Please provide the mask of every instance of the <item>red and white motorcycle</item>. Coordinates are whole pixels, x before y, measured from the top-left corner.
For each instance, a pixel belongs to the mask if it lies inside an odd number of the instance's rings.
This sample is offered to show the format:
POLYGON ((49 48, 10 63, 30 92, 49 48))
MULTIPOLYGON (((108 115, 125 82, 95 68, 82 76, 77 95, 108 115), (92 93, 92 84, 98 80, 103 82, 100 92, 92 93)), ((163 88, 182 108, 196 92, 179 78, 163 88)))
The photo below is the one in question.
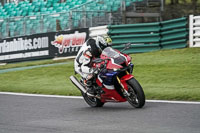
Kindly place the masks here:
POLYGON ((70 78, 72 82, 81 92, 83 97, 87 104, 91 106, 92 107, 101 107, 107 102, 124 102, 128 101, 133 107, 137 108, 141 108, 144 106, 145 102, 145 95, 141 86, 131 73, 132 73, 134 65, 131 62, 131 57, 128 55, 121 52, 110 47, 108 47, 103 50, 101 55, 100 58, 97 58, 92 61, 92 66, 98 70, 98 74, 94 79, 93 77, 92 85, 94 92, 94 94, 88 93, 87 91, 87 87, 81 82, 79 82, 75 76, 71 76, 70 78))

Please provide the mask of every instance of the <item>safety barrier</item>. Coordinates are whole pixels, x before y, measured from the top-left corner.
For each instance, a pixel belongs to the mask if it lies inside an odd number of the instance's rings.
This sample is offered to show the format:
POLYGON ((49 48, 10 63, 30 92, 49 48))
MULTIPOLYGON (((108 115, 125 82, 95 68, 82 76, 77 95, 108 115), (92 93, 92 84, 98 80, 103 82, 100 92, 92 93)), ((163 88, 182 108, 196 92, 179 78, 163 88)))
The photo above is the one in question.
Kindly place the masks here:
POLYGON ((108 26, 109 31, 108 33, 111 37, 113 41, 114 46, 113 47, 120 50, 124 48, 124 45, 121 45, 119 44, 132 43, 131 47, 127 50, 124 52, 128 53, 145 52, 149 51, 158 50, 160 49, 159 43, 160 39, 160 32, 159 34, 160 28, 160 24, 158 23, 143 23, 141 24, 137 24, 119 25, 112 25, 108 26))
POLYGON ((161 25, 161 41, 160 39, 161 48, 164 49, 181 48, 183 48, 187 46, 187 42, 188 38, 187 39, 188 33, 188 31, 186 27, 187 25, 187 18, 183 17, 184 18, 180 18, 167 21, 164 21, 160 23, 161 25))
POLYGON ((117 49, 123 49, 124 46, 122 44, 128 43, 132 43, 131 48, 125 51, 128 53, 147 52, 162 49, 163 49, 183 48, 187 46, 188 35, 188 31, 186 27, 187 25, 187 18, 183 17, 185 18, 181 18, 167 21, 152 23, 133 24, 123 25, 112 25, 108 26, 109 31, 108 33, 111 37, 115 46, 112 46, 117 49))
MULTIPOLYGON (((0 41, 0 62, 5 62, 22 61, 36 59, 57 57, 68 56, 76 55, 82 44, 86 41, 89 36, 94 38, 98 35, 104 35, 109 34, 113 41, 113 47, 119 50, 123 49, 125 43, 130 43, 132 44, 129 49, 126 50, 125 53, 131 53, 146 52, 164 49, 181 48, 186 47, 188 39, 187 37, 188 33, 186 26, 187 24, 187 18, 181 18, 173 20, 166 21, 159 23, 146 23, 138 24, 118 25, 102 26, 90 28, 90 29, 86 28, 78 29, 56 32, 51 32, 40 34, 34 34, 30 35, 11 38, 4 39, 0 41)), ((199 31, 197 35, 197 33, 194 34, 199 36, 199 31)))
POLYGON ((100 26, 98 27, 93 27, 89 28, 89 33, 90 31, 89 36, 93 38, 94 38, 99 35, 103 36, 106 35, 107 35, 108 31, 108 30, 107 26, 100 26))
POLYGON ((190 15, 189 20, 189 25, 190 29, 189 36, 189 47, 200 47, 200 16, 198 16, 190 15))

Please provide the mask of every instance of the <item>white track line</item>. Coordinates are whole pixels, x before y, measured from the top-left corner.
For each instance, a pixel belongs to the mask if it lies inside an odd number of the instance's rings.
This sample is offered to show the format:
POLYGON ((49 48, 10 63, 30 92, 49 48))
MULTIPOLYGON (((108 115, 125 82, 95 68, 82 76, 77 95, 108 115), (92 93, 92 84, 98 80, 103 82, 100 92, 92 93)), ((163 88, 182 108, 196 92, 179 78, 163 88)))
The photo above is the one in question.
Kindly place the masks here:
POLYGON ((5 92, 0 92, 0 95, 11 95, 24 96, 39 97, 43 97, 58 98, 65 98, 80 99, 84 99, 80 96, 69 96, 55 95, 49 95, 35 94, 20 93, 5 92))
MULTIPOLYGON (((50 95, 34 94, 20 93, 4 92, 0 92, 0 95, 10 95, 25 96, 38 97, 42 97, 57 98, 63 98, 78 99, 84 99, 80 96, 70 96, 54 95, 50 95)), ((167 103, 182 104, 196 104, 200 105, 200 102, 184 101, 177 101, 161 100, 146 100, 146 102, 157 103, 167 103)))
POLYGON ((169 103, 182 104, 196 104, 200 105, 200 102, 197 102, 193 101, 195 102, 191 101, 176 101, 162 100, 146 100, 147 102, 158 103, 169 103))

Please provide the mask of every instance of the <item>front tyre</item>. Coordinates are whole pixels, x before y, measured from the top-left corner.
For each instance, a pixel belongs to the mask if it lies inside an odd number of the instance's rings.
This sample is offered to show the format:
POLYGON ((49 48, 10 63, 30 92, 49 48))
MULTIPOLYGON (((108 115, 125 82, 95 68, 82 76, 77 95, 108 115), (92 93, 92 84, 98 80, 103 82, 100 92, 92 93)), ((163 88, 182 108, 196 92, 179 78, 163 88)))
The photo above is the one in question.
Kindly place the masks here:
POLYGON ((102 102, 101 101, 101 100, 95 97, 91 97, 86 94, 82 93, 82 95, 85 101, 89 106, 94 107, 101 107, 105 104, 102 102))
POLYGON ((142 108, 144 106, 145 102, 145 96, 142 88, 138 81, 134 78, 131 78, 131 79, 127 81, 128 90, 129 96, 128 95, 127 100, 133 107, 138 108, 142 108))

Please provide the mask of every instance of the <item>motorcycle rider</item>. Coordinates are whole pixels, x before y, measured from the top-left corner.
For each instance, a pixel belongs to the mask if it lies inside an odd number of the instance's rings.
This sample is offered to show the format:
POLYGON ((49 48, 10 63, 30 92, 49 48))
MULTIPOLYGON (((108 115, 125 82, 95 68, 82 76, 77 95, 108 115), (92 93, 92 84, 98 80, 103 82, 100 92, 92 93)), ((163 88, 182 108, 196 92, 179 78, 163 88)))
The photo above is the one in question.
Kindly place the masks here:
POLYGON ((99 72, 96 71, 95 73, 95 69, 91 67, 91 62, 93 58, 98 58, 103 50, 104 49, 110 45, 112 40, 107 36, 103 37, 99 36, 98 35, 96 39, 89 38, 84 44, 83 44, 76 57, 74 63, 75 72, 81 75, 82 79, 82 81, 88 90, 87 90, 88 92, 91 88, 92 90, 92 82, 91 82, 93 77, 99 72))

